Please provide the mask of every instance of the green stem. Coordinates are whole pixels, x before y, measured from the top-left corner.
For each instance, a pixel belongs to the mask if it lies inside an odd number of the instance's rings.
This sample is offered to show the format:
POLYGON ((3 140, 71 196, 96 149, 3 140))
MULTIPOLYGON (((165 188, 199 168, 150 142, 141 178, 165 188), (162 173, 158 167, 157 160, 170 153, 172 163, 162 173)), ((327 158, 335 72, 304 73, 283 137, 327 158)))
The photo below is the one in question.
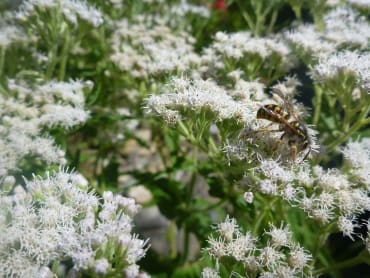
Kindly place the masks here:
POLYGON ((52 46, 53 47, 49 50, 48 57, 48 61, 49 61, 46 72, 46 79, 49 80, 51 79, 56 65, 57 63, 57 61, 58 45, 56 41, 52 46))
POLYGON ((313 120, 313 124, 316 126, 318 124, 320 113, 321 113, 322 99, 323 92, 321 88, 320 87, 316 87, 315 93, 316 92, 315 104, 315 108, 313 120))
POLYGON ((364 256, 367 251, 365 250, 362 252, 357 256, 353 258, 343 261, 339 263, 324 267, 317 270, 313 272, 314 276, 315 276, 329 272, 333 270, 337 270, 339 269, 346 268, 359 264, 366 262, 365 263, 369 264, 369 258, 367 258, 364 256))
POLYGON ((252 19, 250 15, 245 11, 242 5, 240 0, 236 1, 237 5, 238 3, 239 8, 241 11, 242 15, 246 22, 248 26, 251 31, 254 30, 255 30, 255 24, 254 24, 252 19))
POLYGON ((257 7, 255 8, 256 18, 255 29, 254 27, 253 33, 255 37, 259 37, 261 35, 262 31, 262 26, 264 26, 265 20, 265 15, 262 10, 263 6, 263 1, 258 0, 257 3, 257 7))
POLYGON ((5 60, 6 49, 5 47, 1 47, 0 56, 0 78, 2 77, 3 73, 4 66, 5 60))
POLYGON ((370 107, 367 107, 367 108, 363 110, 358 119, 356 123, 354 123, 350 129, 341 136, 340 136, 335 140, 330 143, 327 148, 329 151, 334 149, 336 147, 344 142, 355 132, 363 126, 367 124, 369 122, 370 118, 366 118, 370 110, 370 107))
POLYGON ((184 230, 184 239, 183 250, 182 261, 184 264, 187 260, 190 246, 190 232, 189 232, 186 224, 185 223, 184 230))
POLYGON ((170 248, 170 256, 171 258, 175 258, 177 255, 177 249, 176 236, 177 232, 176 223, 173 221, 171 221, 169 226, 168 233, 168 237, 170 248))
POLYGON ((268 29, 269 33, 272 33, 273 32, 273 28, 276 22, 278 13, 278 12, 277 8, 276 10, 274 10, 272 15, 268 29))
MULTIPOLYGON (((320 249, 325 242, 328 236, 329 235, 334 224, 335 223, 332 223, 323 228, 320 228, 318 232, 318 238, 315 242, 314 247, 312 252, 313 258, 317 258, 318 257, 318 253, 320 249)), ((311 262, 314 263, 314 261, 311 262)))
POLYGON ((217 202, 206 207, 201 209, 195 209, 188 212, 193 213, 205 212, 209 211, 220 206, 227 201, 225 200, 227 199, 222 199, 217 202))
POLYGON ((264 202, 263 207, 264 207, 262 211, 258 217, 257 220, 253 226, 253 231, 252 231, 254 235, 258 235, 258 232, 262 222, 265 217, 266 213, 273 208, 274 203, 279 199, 277 198, 273 198, 268 204, 264 202))
POLYGON ((65 76, 66 70, 66 66, 68 58, 68 53, 70 46, 70 36, 68 28, 65 29, 64 39, 64 43, 61 55, 61 58, 59 72, 58 77, 59 81, 63 81, 65 76))

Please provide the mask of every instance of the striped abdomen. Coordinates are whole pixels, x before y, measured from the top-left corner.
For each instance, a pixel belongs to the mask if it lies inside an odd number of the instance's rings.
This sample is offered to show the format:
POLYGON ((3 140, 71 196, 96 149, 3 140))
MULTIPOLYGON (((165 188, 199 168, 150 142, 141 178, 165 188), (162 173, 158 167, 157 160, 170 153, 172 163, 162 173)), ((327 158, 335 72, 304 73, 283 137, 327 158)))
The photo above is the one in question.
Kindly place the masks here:
POLYGON ((281 106, 273 104, 269 104, 260 108, 257 112, 257 118, 260 119, 266 119, 274 122, 278 122, 280 123, 289 119, 290 115, 287 111, 282 108, 281 106))

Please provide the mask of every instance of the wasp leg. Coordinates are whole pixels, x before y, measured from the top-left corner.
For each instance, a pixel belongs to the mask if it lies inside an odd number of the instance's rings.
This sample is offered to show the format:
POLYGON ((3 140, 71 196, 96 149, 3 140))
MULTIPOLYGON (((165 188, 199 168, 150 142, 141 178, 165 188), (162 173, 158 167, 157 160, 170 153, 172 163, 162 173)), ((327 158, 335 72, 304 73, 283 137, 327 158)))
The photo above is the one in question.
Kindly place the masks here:
MULTIPOLYGON (((264 128, 262 129, 261 129, 249 131, 242 132, 241 136, 244 137, 245 137, 255 134, 265 132, 281 132, 281 130, 280 129, 276 130, 266 129, 268 128, 264 128)), ((271 125, 266 126, 268 127, 271 125)))
MULTIPOLYGON (((273 150, 274 152, 278 150, 279 145, 283 142, 284 136, 285 138, 286 133, 283 133, 279 140, 276 141, 278 142, 276 142, 273 150)), ((281 129, 280 131, 282 131, 281 129)))
POLYGON ((304 157, 301 161, 300 163, 301 163, 307 158, 311 151, 311 148, 309 148, 309 149, 304 157))
POLYGON ((291 144, 292 155, 292 159, 294 163, 296 161, 297 149, 297 148, 296 144, 292 143, 294 144, 291 144))

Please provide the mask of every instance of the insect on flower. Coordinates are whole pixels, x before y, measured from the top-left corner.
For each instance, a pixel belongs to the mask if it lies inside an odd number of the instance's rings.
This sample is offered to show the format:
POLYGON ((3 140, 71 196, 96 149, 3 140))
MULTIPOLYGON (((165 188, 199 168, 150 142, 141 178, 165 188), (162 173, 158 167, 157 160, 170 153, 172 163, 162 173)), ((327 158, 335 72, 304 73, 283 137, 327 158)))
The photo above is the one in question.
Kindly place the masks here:
POLYGON ((279 128, 275 130, 266 128, 257 130, 254 132, 283 132, 280 138, 277 142, 274 150, 277 150, 278 146, 286 139, 291 149, 291 153, 293 162, 295 162, 298 153, 308 148, 308 150, 304 157, 302 161, 307 158, 311 151, 311 141, 308 133, 307 128, 303 122, 299 118, 293 106, 282 93, 278 89, 274 92, 282 99, 284 103, 284 107, 274 104, 269 104, 265 105, 258 109, 257 114, 257 119, 264 119, 268 120, 272 122, 269 126, 274 124, 278 124, 279 128))

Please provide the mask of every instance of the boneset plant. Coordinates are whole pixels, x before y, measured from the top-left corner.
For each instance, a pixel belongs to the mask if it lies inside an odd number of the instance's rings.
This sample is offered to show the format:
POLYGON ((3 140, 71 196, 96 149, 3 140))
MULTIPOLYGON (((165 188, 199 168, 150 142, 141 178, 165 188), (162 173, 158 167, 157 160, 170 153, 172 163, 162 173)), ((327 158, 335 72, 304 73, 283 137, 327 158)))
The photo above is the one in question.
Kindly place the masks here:
POLYGON ((370 195, 370 142, 367 128, 370 123, 370 83, 369 24, 370 6, 369 1, 304 1, 286 0, 264 1, 228 1, 146 0, 140 1, 102 0, 24 0, 17 5, 8 1, 0 8, 0 277, 228 277, 344 277, 351 271, 358 277, 367 277, 370 260, 370 195), (155 211, 154 221, 148 221, 155 211))

